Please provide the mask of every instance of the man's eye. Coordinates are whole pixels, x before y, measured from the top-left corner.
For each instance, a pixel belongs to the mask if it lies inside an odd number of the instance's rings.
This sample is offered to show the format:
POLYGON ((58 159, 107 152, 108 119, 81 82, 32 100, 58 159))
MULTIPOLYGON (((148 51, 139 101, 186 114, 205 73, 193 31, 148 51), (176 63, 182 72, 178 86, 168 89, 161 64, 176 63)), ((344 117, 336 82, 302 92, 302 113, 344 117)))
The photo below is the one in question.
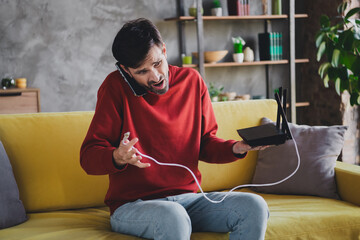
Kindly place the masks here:
POLYGON ((154 66, 156 67, 160 65, 162 61, 158 61, 160 62, 155 62, 154 66))

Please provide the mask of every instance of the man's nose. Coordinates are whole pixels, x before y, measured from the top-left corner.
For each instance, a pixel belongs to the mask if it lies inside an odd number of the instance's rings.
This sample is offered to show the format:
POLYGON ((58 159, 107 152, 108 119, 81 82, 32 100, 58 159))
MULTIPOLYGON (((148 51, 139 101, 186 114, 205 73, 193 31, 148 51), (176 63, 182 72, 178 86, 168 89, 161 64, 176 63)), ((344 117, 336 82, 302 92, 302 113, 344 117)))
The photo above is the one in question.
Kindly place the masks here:
POLYGON ((156 70, 158 69, 153 69, 151 72, 150 81, 157 82, 160 80, 160 73, 156 70))

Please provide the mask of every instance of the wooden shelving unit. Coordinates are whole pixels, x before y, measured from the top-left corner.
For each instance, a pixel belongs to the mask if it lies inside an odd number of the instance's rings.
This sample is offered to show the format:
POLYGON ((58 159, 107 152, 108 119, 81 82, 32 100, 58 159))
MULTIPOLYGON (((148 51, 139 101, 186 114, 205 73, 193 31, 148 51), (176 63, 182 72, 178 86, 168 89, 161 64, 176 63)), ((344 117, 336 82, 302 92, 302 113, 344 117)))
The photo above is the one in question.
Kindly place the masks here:
POLYGON ((291 119, 295 124, 296 120, 296 107, 310 106, 308 102, 296 103, 296 75, 295 73, 296 69, 295 65, 298 63, 305 63, 309 62, 309 59, 295 59, 295 19, 300 19, 309 18, 308 14, 295 14, 295 0, 289 0, 289 14, 275 15, 258 15, 236 16, 223 16, 219 17, 215 16, 202 16, 200 10, 202 7, 202 0, 198 0, 196 1, 198 11, 196 17, 188 16, 184 16, 183 1, 181 0, 177 0, 178 17, 170 18, 166 18, 165 21, 177 21, 179 27, 180 45, 180 54, 184 52, 185 46, 185 39, 183 34, 184 30, 184 22, 191 21, 196 23, 197 27, 198 59, 198 64, 184 64, 183 67, 188 67, 197 68, 202 76, 204 76, 205 68, 228 67, 238 67, 261 66, 266 66, 266 82, 267 96, 269 92, 269 71, 268 66, 273 65, 288 64, 290 75, 289 79, 290 89, 290 104, 289 104, 291 119), (234 62, 205 63, 203 54, 204 50, 203 22, 210 21, 240 21, 243 20, 260 20, 264 21, 265 29, 266 33, 268 28, 267 26, 270 21, 287 20, 289 25, 289 29, 287 33, 289 34, 289 59, 286 59, 274 61, 259 61, 238 63, 234 62))
MULTIPOLYGON (((238 16, 219 16, 221 17, 213 16, 202 16, 203 21, 214 20, 269 20, 284 19, 288 19, 288 15, 287 14, 283 14, 281 15, 258 15, 238 16)), ((196 18, 192 16, 181 16, 177 17, 171 18, 166 18, 165 21, 192 21, 196 20, 196 18)), ((308 18, 308 14, 295 14, 295 18, 308 18)))
MULTIPOLYGON (((250 66, 269 65, 283 64, 287 64, 290 62, 286 59, 282 59, 284 60, 276 60, 270 61, 272 60, 264 61, 244 62, 240 63, 234 62, 227 62, 209 63, 204 63, 204 67, 233 67, 250 66)), ((296 59, 295 62, 298 63, 305 63, 309 62, 309 59, 296 59)), ((186 67, 190 67, 195 68, 199 66, 198 64, 184 64, 181 66, 186 67)))

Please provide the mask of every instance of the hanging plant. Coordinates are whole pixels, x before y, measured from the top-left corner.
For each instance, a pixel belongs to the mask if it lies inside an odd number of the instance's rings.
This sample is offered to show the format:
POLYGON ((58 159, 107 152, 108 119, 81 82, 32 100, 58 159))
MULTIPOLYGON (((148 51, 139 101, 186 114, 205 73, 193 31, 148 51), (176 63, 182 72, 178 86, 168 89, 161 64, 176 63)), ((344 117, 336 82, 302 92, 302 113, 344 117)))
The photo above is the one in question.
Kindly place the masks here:
POLYGON ((335 24, 332 25, 330 19, 327 15, 322 15, 320 21, 321 27, 316 36, 317 57, 317 61, 321 61, 324 57, 325 61, 320 65, 318 72, 324 83, 325 88, 329 86, 329 81, 334 81, 336 91, 339 95, 346 90, 350 93, 350 105, 360 105, 360 23, 360 19, 351 19, 349 18, 360 12, 360 8, 354 8, 349 10, 346 15, 344 14, 345 10, 348 6, 348 2, 344 2, 339 5, 337 9, 339 16, 336 17, 335 24))

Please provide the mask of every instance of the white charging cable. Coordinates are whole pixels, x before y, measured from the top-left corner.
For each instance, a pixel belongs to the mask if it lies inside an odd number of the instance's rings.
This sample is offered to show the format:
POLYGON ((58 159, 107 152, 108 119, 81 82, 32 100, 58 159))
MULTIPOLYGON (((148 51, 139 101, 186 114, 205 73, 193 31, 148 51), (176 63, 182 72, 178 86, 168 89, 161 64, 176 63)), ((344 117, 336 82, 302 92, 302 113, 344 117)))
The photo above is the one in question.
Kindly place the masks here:
MULTIPOLYGON (((220 203, 225 200, 225 199, 228 195, 229 194, 235 190, 240 188, 253 187, 260 187, 273 186, 281 183, 287 180, 293 176, 298 170, 300 166, 300 157, 298 149, 297 144, 294 138, 292 137, 292 139, 294 143, 298 161, 296 169, 288 176, 283 179, 276 182, 271 183, 259 184, 246 184, 237 186, 233 188, 224 195, 222 199, 218 200, 213 200, 207 197, 202 188, 194 173, 189 168, 185 166, 180 164, 170 163, 164 163, 160 162, 153 158, 140 152, 138 149, 137 152, 140 156, 147 158, 151 160, 157 164, 163 166, 180 167, 186 169, 191 174, 205 199, 212 203, 220 203)), ((130 132, 126 132, 122 141, 124 145, 125 143, 126 145, 125 141, 129 138, 130 134, 130 132)), ((290 129, 289 128, 291 135, 293 134, 292 133, 290 129)))

